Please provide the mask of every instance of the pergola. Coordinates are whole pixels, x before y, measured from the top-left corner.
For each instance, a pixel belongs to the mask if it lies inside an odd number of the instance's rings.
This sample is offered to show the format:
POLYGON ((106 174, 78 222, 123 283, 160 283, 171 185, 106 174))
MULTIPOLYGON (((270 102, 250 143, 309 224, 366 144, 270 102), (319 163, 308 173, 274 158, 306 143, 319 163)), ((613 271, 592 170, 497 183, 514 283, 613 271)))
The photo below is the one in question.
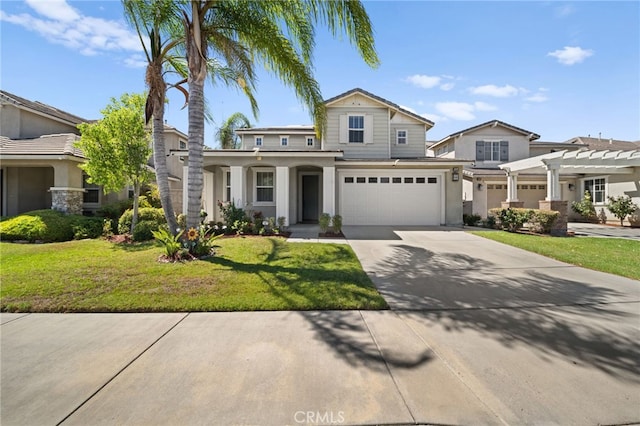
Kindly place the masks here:
POLYGON ((547 173, 547 194, 545 201, 561 201, 560 185, 560 174, 633 174, 633 167, 640 167, 640 150, 622 151, 598 150, 589 150, 585 148, 580 150, 565 150, 524 159, 503 164, 498 167, 507 173, 507 202, 518 202, 517 187, 517 178, 519 173, 547 173))

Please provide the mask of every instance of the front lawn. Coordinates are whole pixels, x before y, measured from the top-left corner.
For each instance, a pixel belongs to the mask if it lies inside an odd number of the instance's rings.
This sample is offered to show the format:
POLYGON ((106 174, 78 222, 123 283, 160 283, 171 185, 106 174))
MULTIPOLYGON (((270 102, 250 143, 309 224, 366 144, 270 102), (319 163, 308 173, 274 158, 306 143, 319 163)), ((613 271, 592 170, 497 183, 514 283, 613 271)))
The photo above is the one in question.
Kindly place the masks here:
POLYGON ((153 243, 130 245, 113 244, 103 240, 87 240, 37 245, 0 243, 1 267, 0 309, 4 312, 120 312, 274 310, 353 309, 386 309, 387 305, 362 269, 358 259, 348 245, 308 243, 288 243, 280 238, 220 238, 215 256, 208 259, 176 264, 158 263, 162 249, 153 243))
POLYGON ((610 273, 640 280, 640 241, 613 238, 577 237, 555 237, 531 235, 505 232, 483 231, 472 231, 471 233, 480 236, 559 260, 564 262, 591 269, 610 273))

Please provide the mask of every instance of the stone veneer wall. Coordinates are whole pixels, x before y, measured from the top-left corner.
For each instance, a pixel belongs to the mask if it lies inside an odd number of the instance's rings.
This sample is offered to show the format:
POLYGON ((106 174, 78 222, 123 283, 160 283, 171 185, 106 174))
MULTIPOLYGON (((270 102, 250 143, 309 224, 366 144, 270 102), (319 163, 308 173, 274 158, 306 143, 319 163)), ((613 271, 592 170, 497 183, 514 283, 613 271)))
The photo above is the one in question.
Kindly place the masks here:
POLYGON ((71 188, 61 189, 51 188, 50 190, 52 197, 52 210, 60 211, 69 214, 82 214, 83 206, 83 196, 84 190, 71 188))

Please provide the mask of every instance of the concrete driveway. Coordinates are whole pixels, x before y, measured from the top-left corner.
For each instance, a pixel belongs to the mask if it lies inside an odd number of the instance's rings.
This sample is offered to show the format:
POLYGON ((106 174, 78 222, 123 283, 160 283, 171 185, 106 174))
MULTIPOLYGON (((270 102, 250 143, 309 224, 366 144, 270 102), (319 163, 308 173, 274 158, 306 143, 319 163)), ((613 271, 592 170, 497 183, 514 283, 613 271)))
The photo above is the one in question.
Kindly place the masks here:
POLYGON ((640 421, 640 283, 567 265, 462 232, 458 229, 424 228, 346 227, 344 231, 364 266, 393 309, 384 311, 274 312, 118 314, 1 314, 1 347, 0 420, 2 425, 191 424, 225 425, 370 424, 556 424, 563 425, 628 424, 640 421))
POLYGON ((469 234, 454 228, 422 228, 346 227, 344 232, 366 270, 398 316, 419 336, 465 385, 507 424, 624 424, 640 422, 640 282, 569 265, 469 234))

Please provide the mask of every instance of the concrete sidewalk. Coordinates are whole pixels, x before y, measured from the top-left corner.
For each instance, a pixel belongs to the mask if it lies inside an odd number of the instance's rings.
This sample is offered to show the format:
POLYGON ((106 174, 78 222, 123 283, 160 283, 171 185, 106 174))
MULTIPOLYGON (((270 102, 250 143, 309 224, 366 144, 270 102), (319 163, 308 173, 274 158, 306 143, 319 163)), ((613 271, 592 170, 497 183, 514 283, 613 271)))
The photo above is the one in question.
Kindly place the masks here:
POLYGON ((312 312, 193 313, 189 314, 2 314, 2 355, 1 414, 2 425, 94 424, 210 424, 214 425, 355 424, 501 424, 500 418, 475 395, 407 324, 391 311, 332 311, 312 312))

